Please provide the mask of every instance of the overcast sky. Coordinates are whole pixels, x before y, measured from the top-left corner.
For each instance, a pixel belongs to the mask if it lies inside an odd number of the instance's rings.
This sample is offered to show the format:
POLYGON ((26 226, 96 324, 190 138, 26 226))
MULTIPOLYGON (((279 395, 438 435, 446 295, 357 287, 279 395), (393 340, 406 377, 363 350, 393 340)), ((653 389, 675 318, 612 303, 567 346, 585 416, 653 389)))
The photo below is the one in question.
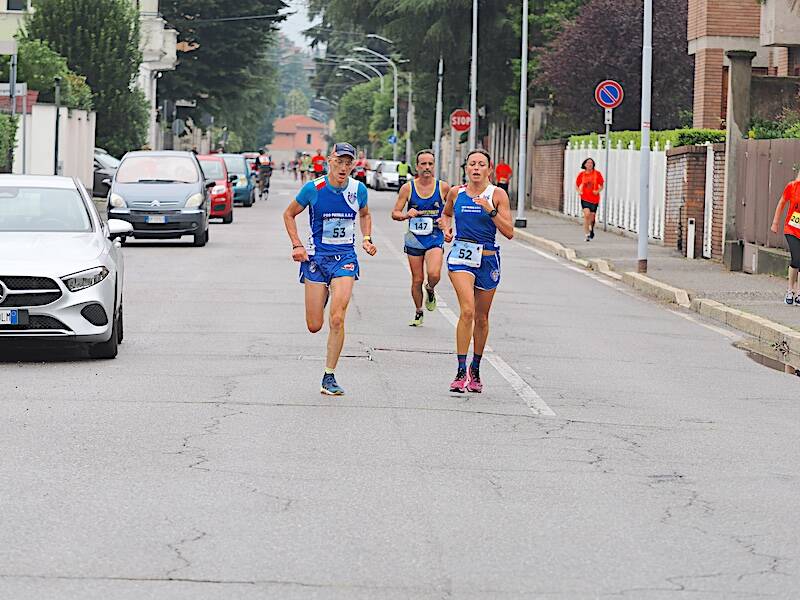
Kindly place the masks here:
POLYGON ((296 13, 281 24, 281 31, 295 43, 299 47, 304 49, 308 48, 308 40, 300 33, 312 25, 308 18, 306 11, 306 0, 288 0, 289 10, 296 13))

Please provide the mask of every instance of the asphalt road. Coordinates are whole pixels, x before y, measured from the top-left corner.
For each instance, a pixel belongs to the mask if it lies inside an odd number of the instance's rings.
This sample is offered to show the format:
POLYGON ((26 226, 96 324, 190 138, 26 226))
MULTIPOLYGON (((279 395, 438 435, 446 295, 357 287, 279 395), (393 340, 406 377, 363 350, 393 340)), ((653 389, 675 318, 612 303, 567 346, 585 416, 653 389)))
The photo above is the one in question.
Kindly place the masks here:
POLYGON ((410 328, 409 278, 401 250, 403 226, 389 220, 393 195, 371 193, 378 256, 361 255, 362 274, 348 315, 348 337, 337 377, 349 395, 334 399, 318 395, 326 337, 305 331, 302 297, 280 215, 296 186, 278 175, 269 201, 236 210, 233 225, 213 224, 208 247, 134 242, 126 247, 125 342, 116 361, 91 361, 79 351, 0 348, 0 599, 200 599, 681 598, 794 598, 800 589, 799 447, 798 379, 760 366, 732 345, 735 334, 716 329, 515 242, 503 243, 503 279, 495 302, 482 395, 452 396, 446 389, 454 373, 454 295, 446 277, 439 289, 445 309, 427 314, 424 328, 410 328))

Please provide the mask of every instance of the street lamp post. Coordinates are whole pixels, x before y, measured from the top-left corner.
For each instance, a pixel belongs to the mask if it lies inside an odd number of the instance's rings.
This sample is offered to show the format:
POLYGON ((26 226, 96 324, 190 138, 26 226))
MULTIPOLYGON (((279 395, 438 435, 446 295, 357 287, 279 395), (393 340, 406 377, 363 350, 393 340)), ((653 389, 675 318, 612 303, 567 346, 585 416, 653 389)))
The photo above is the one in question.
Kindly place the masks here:
POLYGON ((339 65, 337 69, 347 70, 358 74, 365 78, 366 80, 371 81, 372 77, 366 73, 360 70, 348 65, 339 65))
POLYGON ((393 160, 397 161, 397 147, 398 125, 398 72, 397 67, 394 61, 388 57, 368 48, 361 46, 354 48, 355 51, 366 52, 383 60, 392 67, 393 71, 393 129, 393 134, 395 142, 393 145, 393 160))
POLYGON ((520 121, 518 176, 517 211, 515 227, 526 227, 527 223, 525 216, 526 182, 526 173, 527 159, 526 155, 527 145, 527 95, 528 45, 528 12, 529 4, 528 0, 523 0, 522 17, 521 69, 520 84, 520 101, 519 105, 520 121))
POLYGON ((54 78, 55 90, 55 107, 56 109, 54 149, 54 175, 60 175, 59 168, 60 121, 61 84, 62 78, 58 76, 54 78))
POLYGON ((365 67, 371 70, 379 77, 380 87, 380 92, 383 93, 384 91, 384 84, 383 73, 368 62, 363 61, 350 57, 344 59, 344 62, 351 62, 365 67))
POLYGON ((644 0, 644 19, 642 69, 641 122, 640 173, 640 188, 638 230, 638 272, 647 273, 648 245, 649 234, 650 148, 652 72, 652 0, 644 0))
POLYGON ((406 125, 406 140, 405 159, 408 163, 413 152, 413 148, 411 136, 413 125, 413 77, 411 71, 408 74, 408 83, 409 87, 408 94, 408 101, 406 125))
POLYGON ((469 133, 469 149, 476 148, 477 126, 477 65, 478 27, 478 0, 473 0, 472 15, 472 47, 470 73, 470 111, 471 119, 469 133))

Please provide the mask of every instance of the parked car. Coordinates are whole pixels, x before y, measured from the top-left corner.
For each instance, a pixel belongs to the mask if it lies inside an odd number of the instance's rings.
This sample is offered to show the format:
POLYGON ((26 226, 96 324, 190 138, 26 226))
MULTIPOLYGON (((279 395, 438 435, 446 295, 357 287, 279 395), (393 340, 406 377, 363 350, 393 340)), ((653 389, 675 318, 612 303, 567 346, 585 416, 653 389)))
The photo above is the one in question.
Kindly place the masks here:
POLYGON ((107 197, 110 186, 102 182, 106 179, 112 179, 121 161, 101 148, 94 148, 94 173, 92 195, 96 197, 107 197))
POLYGON ((217 183, 212 179, 206 179, 196 157, 192 152, 170 151, 133 151, 124 156, 111 184, 108 207, 108 217, 130 222, 133 226, 132 236, 138 239, 168 239, 191 235, 195 246, 204 246, 209 238, 210 191, 217 183))
POLYGON ((224 160, 215 154, 197 156, 206 179, 214 179, 216 184, 211 190, 210 195, 211 200, 210 213, 210 218, 221 218, 224 223, 228 224, 233 222, 233 189, 232 182, 239 178, 234 175, 229 175, 224 160))
POLYGON ((381 162, 373 159, 368 159, 367 161, 368 165, 367 166, 366 183, 367 187, 374 189, 375 187, 375 170, 380 163, 381 162))
POLYGON ((229 174, 238 176, 234 183, 234 204, 239 203, 246 207, 252 206, 255 201, 255 180, 245 159, 241 154, 219 154, 223 159, 229 174))
POLYGON ((128 222, 112 219, 106 223, 100 218, 91 196, 79 180, 67 177, 0 175, 0 338, 18 338, 88 343, 90 356, 97 358, 114 358, 123 339, 123 298, 124 264, 122 252, 112 241, 116 237, 131 234, 132 228, 128 222))
POLYGON ((376 166, 375 173, 375 179, 374 188, 379 191, 382 190, 399 190, 399 176, 397 171, 398 161, 382 161, 376 166))

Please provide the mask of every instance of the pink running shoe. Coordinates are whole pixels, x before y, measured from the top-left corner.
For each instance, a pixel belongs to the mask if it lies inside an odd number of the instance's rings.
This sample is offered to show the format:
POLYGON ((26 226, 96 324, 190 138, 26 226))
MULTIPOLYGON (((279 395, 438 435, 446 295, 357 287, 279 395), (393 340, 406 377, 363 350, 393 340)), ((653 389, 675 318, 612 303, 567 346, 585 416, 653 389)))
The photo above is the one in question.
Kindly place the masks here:
POLYGON ((467 388, 466 388, 468 392, 481 393, 483 385, 480 379, 479 371, 471 368, 469 370, 469 375, 467 384, 467 388))
POLYGON ((459 369, 457 373, 456 377, 450 385, 450 391, 453 392, 464 393, 467 385, 467 373, 466 369, 459 369))

